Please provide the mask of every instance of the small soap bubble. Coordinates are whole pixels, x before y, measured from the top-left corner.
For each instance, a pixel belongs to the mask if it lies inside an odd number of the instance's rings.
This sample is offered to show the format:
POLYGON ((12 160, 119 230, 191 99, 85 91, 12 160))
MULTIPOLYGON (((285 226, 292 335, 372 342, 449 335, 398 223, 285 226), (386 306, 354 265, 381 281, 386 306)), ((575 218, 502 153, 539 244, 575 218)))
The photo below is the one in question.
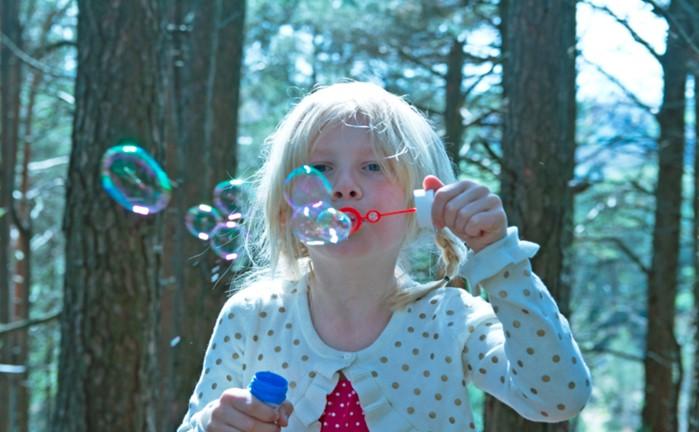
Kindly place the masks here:
POLYGON ((228 261, 236 260, 242 257, 245 236, 243 226, 235 221, 229 220, 218 224, 210 234, 210 244, 213 251, 220 257, 228 261))
POLYGON ((245 182, 236 179, 221 182, 216 185, 213 192, 214 198, 214 206, 219 209, 227 219, 235 220, 241 218, 246 199, 245 182))
POLYGON ((330 183, 327 179, 321 172, 309 165, 303 165, 291 171, 284 181, 284 196, 286 200, 292 208, 298 208, 304 206, 312 206, 320 202, 330 203, 332 187, 330 183))
POLYGON ((145 215, 156 213, 164 209, 167 205, 171 197, 172 184, 166 173, 155 160, 142 148, 131 142, 127 142, 108 149, 103 156, 101 168, 101 180, 104 189, 119 205, 135 213, 145 215))
POLYGON ((221 214, 214 208, 206 204, 200 204, 190 208, 185 216, 185 224, 189 232, 196 237, 202 240, 209 240, 211 233, 217 225, 223 221, 221 214))
POLYGON ((310 246, 314 246, 328 244, 335 244, 348 238, 351 231, 352 223, 349 217, 344 213, 322 202, 318 202, 311 206, 305 206, 296 208, 290 222, 293 234, 303 243, 310 246))

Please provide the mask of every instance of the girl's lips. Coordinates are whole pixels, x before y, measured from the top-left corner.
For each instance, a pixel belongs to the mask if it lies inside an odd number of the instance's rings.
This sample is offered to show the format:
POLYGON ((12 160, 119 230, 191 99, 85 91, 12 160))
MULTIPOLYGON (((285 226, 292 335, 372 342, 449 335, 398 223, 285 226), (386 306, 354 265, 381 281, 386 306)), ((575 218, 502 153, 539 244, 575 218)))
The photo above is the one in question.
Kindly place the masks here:
POLYGON ((344 207, 339 210, 347 215, 350 219, 352 224, 352 228, 350 234, 357 232, 362 224, 362 214, 356 209, 352 207, 344 207))

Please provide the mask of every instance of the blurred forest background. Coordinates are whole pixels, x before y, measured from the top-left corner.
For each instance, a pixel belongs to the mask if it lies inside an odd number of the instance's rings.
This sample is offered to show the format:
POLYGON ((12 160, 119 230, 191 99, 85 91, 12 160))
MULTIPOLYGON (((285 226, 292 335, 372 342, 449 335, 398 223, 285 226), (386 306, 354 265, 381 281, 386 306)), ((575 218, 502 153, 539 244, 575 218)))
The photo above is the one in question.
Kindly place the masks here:
POLYGON ((533 264, 568 317, 593 375, 593 398, 581 415, 567 424, 529 424, 473 389, 481 428, 492 431, 632 431, 699 431, 698 286, 699 191, 695 81, 699 70, 699 0, 84 0, 0 0, 1 31, 0 280, 0 431, 173 431, 184 414, 213 324, 235 271, 184 230, 184 214, 190 206, 210 201, 212 188, 221 180, 249 177, 259 165, 262 142, 292 105, 315 86, 348 79, 373 81, 405 97, 429 117, 445 140, 461 177, 479 179, 502 195, 511 224, 518 225, 524 238, 543 245, 533 264), (176 186, 166 211, 146 217, 127 212, 105 194, 99 182, 100 157, 123 138, 134 138, 158 160, 176 186), (615 71, 584 56, 576 40, 584 37, 615 50, 610 31, 623 34, 625 48, 652 63, 654 83, 632 86, 627 78, 649 73, 632 62, 615 71), (597 20, 582 33, 575 17, 597 20), (657 98, 647 98, 647 86, 657 88, 657 98))

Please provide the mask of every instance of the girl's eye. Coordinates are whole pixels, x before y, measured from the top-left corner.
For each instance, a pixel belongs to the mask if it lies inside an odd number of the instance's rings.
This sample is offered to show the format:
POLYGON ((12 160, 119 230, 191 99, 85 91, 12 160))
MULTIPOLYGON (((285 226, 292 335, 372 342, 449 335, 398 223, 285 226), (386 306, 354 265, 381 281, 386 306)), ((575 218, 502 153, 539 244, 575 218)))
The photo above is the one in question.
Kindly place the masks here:
POLYGON ((365 165, 365 169, 372 172, 381 172, 382 170, 381 164, 373 162, 365 165))
POLYGON ((320 164, 312 164, 311 166, 315 169, 322 173, 324 173, 330 170, 330 167, 326 164, 318 163, 320 164))

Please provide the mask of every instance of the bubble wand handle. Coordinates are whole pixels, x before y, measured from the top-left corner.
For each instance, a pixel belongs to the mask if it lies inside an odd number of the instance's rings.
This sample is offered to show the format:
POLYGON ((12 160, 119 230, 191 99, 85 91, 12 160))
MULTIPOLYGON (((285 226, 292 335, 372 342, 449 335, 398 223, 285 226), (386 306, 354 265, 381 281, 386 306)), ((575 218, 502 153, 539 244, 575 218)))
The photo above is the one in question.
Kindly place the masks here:
POLYGON ((380 221, 383 217, 395 215, 417 213, 418 226, 422 228, 427 228, 432 227, 431 212, 431 208, 434 197, 434 191, 430 190, 415 190, 414 195, 416 207, 406 209, 387 212, 382 213, 375 209, 369 210, 365 215, 361 215, 358 210, 352 207, 344 207, 339 210, 348 215, 352 221, 352 226, 350 234, 353 234, 361 228, 363 221, 374 224, 380 221))

